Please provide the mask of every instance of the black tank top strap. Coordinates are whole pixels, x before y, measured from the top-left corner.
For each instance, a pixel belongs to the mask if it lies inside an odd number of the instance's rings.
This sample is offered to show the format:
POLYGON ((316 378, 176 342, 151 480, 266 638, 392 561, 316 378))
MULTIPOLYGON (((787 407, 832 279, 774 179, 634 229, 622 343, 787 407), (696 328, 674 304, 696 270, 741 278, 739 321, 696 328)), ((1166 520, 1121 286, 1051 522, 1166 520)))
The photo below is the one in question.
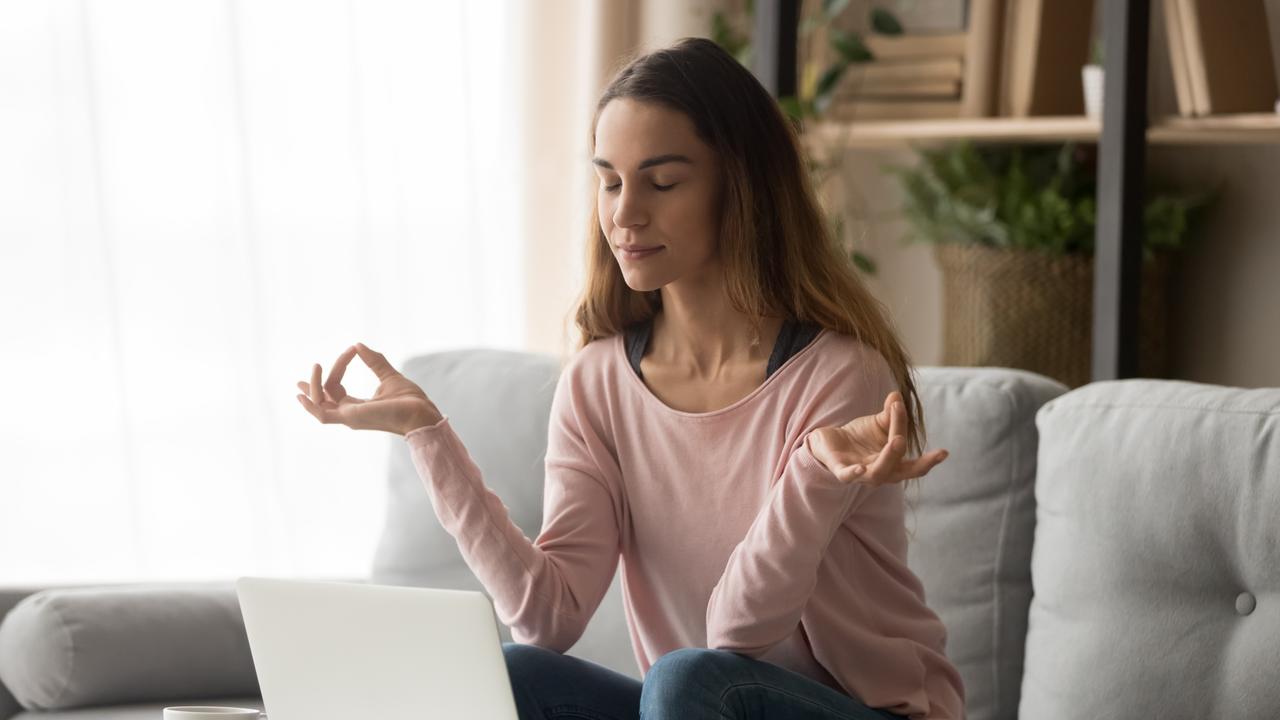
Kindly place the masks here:
MULTIPOLYGON (((822 329, 819 325, 787 319, 783 323, 766 368, 766 379, 770 376, 788 360, 815 339, 822 329)), ((648 350, 652 332, 652 318, 629 325, 624 331, 624 345, 629 363, 638 377, 643 378, 640 366, 641 360, 648 350)))

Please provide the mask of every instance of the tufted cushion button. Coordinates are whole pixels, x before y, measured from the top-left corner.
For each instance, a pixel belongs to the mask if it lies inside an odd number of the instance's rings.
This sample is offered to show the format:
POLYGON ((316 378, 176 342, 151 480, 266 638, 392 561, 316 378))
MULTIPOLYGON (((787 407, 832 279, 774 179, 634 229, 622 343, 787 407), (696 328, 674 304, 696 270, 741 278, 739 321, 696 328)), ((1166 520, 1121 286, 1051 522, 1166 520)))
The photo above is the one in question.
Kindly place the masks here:
POLYGON ((1241 592, 1237 597, 1235 603, 1235 607, 1238 614, 1243 616, 1252 613, 1256 606, 1256 600, 1254 596, 1247 592, 1241 592))

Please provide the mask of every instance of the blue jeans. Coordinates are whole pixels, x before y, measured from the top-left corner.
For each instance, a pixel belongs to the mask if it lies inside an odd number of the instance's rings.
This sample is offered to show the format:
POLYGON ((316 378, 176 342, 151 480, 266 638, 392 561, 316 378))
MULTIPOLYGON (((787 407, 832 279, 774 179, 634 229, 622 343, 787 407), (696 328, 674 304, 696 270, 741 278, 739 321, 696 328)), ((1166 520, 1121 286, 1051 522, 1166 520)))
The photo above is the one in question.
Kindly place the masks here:
POLYGON ((661 720, 674 717, 683 720, 721 719, 750 720, 901 720, 902 716, 865 706, 861 701, 783 667, 727 651, 695 648, 678 649, 657 659, 642 682, 592 662, 529 644, 502 643, 520 720, 550 720, 567 717, 577 720, 661 720))

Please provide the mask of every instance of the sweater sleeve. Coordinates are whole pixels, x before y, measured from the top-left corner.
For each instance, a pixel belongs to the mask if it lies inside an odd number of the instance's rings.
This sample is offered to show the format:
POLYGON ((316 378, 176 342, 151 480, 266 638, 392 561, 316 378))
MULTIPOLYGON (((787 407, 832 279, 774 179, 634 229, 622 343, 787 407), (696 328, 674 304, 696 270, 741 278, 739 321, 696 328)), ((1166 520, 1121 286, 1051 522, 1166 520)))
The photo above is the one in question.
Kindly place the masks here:
POLYGON ((567 370, 561 374, 552 404, 545 469, 542 530, 532 542, 511 519, 506 505, 484 484, 480 471, 445 416, 437 424, 411 430, 404 438, 440 523, 456 540, 465 561, 491 597, 499 620, 510 627, 514 640, 565 652, 578 640, 610 585, 619 560, 619 525, 622 505, 616 477, 602 473, 598 461, 608 455, 602 443, 589 441, 582 429, 583 420, 567 370))
POLYGON ((885 397, 896 385, 879 353, 867 352, 872 361, 868 373, 856 368, 839 374, 813 395, 819 398, 805 415, 796 443, 781 474, 743 538, 731 554, 719 581, 712 590, 706 612, 707 646, 758 658, 792 634, 798 625, 804 609, 817 584, 819 565, 838 528, 875 488, 861 483, 846 483, 838 479, 811 452, 803 441, 808 432, 821 427, 844 424, 856 418, 880 411, 885 397))

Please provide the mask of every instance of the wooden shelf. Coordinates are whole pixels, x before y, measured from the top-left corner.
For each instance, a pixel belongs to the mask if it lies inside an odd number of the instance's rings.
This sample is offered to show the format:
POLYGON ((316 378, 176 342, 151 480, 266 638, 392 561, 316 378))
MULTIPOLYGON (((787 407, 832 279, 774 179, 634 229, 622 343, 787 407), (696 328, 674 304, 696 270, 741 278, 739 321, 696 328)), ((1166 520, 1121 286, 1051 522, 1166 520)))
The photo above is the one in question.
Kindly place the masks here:
MULTIPOLYGON (((927 145, 969 139, 975 142, 1053 143, 1069 141, 1096 142, 1101 132, 1101 121, 1084 116, 1061 116, 1056 117, 1006 118, 958 118, 954 119, 815 123, 809 131, 825 142, 842 142, 846 147, 856 149, 890 148, 911 145, 927 145)), ((1148 129, 1147 138, 1150 143, 1177 144, 1280 144, 1280 113, 1262 113, 1213 116, 1198 118, 1168 117, 1155 120, 1148 129)))
POLYGON ((1280 144, 1280 113, 1260 113, 1210 116, 1198 118, 1187 118, 1175 116, 1160 119, 1148 132, 1148 142, 1178 144, 1280 144))

